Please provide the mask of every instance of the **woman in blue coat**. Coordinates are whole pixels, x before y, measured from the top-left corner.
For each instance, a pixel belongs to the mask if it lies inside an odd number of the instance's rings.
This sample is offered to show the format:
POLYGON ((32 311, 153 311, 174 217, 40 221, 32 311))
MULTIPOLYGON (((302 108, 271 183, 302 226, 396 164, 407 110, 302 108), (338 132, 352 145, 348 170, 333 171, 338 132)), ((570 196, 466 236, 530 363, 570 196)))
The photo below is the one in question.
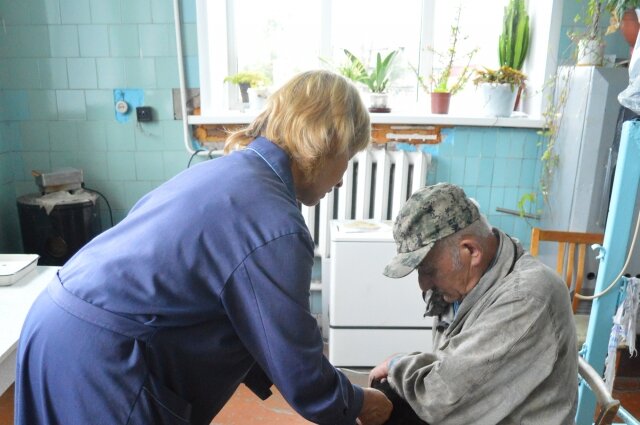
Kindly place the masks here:
POLYGON ((312 422, 327 424, 381 424, 388 418, 392 405, 380 391, 353 385, 324 358, 322 338, 309 309, 309 289, 315 247, 297 204, 313 205, 340 183, 349 159, 371 141, 369 115, 353 85, 340 76, 326 71, 310 71, 296 76, 271 96, 266 108, 248 128, 230 136, 225 147, 229 155, 191 167, 140 199, 123 221, 91 241, 64 265, 30 310, 19 342, 15 400, 16 424, 157 424, 208 424, 242 382, 258 376, 252 371, 262 371, 297 412, 312 422))

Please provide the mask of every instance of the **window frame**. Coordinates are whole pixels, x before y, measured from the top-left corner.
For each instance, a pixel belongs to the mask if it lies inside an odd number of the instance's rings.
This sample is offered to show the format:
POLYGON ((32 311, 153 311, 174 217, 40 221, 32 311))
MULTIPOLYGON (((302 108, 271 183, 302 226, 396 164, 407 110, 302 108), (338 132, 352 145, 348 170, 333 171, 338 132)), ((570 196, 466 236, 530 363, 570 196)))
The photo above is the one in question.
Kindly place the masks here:
MULTIPOLYGON (((234 0, 213 1, 207 0, 196 0, 199 67, 201 98, 201 113, 203 117, 233 114, 238 107, 236 88, 222 82, 226 76, 237 72, 237 62, 234 20, 234 0)), ((549 99, 544 92, 549 86, 548 82, 555 74, 558 64, 558 49, 560 38, 562 15, 562 0, 537 1, 528 1, 528 11, 530 16, 531 40, 524 71, 528 76, 527 84, 528 90, 523 100, 523 109, 531 120, 540 121, 541 112, 545 110, 549 99), (542 65, 533 67, 533 63, 542 65)), ((324 57, 329 57, 331 49, 331 22, 332 0, 316 0, 321 2, 321 29, 322 33, 320 51, 324 57)), ((424 23, 434 16, 435 0, 422 0, 422 18, 424 23)), ((433 25, 422 25, 421 46, 429 45, 434 36, 433 25)), ((419 69, 431 69, 433 54, 425 50, 420 56, 419 69)))

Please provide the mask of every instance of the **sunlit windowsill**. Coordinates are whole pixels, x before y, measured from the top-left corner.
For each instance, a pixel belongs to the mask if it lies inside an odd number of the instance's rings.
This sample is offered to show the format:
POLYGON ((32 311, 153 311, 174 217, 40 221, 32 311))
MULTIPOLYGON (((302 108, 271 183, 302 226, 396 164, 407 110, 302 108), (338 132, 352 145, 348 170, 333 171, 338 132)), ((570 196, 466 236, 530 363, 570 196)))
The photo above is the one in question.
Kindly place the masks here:
MULTIPOLYGON (((448 115, 432 114, 395 113, 371 113, 371 120, 372 124, 399 124, 461 126, 496 127, 527 128, 543 128, 544 120, 539 117, 529 117, 521 113, 515 114, 511 117, 493 117, 447 114, 448 115)), ((208 116, 188 115, 188 124, 192 125, 211 124, 249 124, 257 115, 257 111, 228 111, 208 116)))

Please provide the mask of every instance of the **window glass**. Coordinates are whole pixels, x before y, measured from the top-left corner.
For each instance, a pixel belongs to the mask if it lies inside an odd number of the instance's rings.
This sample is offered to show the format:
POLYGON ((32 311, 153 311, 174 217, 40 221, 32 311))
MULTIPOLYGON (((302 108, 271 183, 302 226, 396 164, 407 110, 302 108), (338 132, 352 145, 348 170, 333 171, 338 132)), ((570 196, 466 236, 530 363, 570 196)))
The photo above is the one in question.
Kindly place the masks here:
POLYGON ((235 0, 234 5, 236 42, 237 48, 237 66, 239 71, 263 71, 272 79, 274 86, 278 86, 299 72, 319 67, 320 25, 319 1, 280 0, 276 1, 252 0, 235 0))
MULTIPOLYGON (((418 85, 417 71, 428 84, 432 69, 437 72, 442 65, 434 51, 446 54, 450 48, 451 27, 455 22, 457 11, 461 6, 459 43, 456 49, 458 54, 453 70, 454 75, 461 72, 465 64, 461 55, 478 47, 478 51, 469 65, 470 69, 482 67, 498 68, 498 41, 502 28, 504 8, 509 0, 464 0, 460 1, 440 0, 403 0, 392 4, 387 0, 281 0, 275 1, 253 0, 233 0, 224 3, 228 6, 227 40, 219 40, 220 35, 206 40, 214 46, 228 46, 228 64, 215 60, 214 54, 207 69, 201 69, 201 75, 208 76, 216 66, 228 67, 226 75, 241 71, 260 71, 266 74, 272 82, 272 88, 276 88, 297 73, 310 69, 329 68, 336 70, 347 63, 345 48, 360 58, 369 69, 373 67, 378 53, 384 56, 395 50, 399 51, 392 70, 389 87, 390 103, 393 112, 428 112, 429 95, 418 85)), ((482 107, 475 87, 470 80, 463 91, 452 97, 451 111, 462 114, 477 114, 482 107)), ((230 90, 228 105, 237 106, 237 91, 230 90)), ((535 70, 524 69, 528 75, 535 70)), ((196 0, 203 4, 209 0, 196 0)), ((366 99, 367 90, 362 88, 366 99)), ((536 44, 532 38, 530 46, 536 44)))
POLYGON ((389 92, 393 104, 416 102, 416 77, 410 66, 419 67, 420 47, 422 0, 407 0, 393 7, 389 7, 389 0, 355 0, 353 1, 334 1, 332 7, 331 23, 332 53, 333 64, 346 63, 345 48, 355 54, 367 67, 374 67, 378 52, 383 58, 395 49, 401 51, 396 57, 390 81, 389 92))

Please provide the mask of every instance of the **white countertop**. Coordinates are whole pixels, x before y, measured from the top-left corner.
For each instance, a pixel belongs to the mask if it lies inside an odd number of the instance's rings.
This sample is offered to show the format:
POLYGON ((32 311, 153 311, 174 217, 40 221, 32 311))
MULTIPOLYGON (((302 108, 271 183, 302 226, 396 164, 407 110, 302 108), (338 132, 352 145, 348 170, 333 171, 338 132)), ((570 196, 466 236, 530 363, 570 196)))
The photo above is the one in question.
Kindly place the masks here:
POLYGON ((24 321, 31 306, 37 297, 52 279, 59 267, 45 266, 39 266, 12 285, 0 287, 0 395, 15 381, 15 365, 17 344, 24 321))

